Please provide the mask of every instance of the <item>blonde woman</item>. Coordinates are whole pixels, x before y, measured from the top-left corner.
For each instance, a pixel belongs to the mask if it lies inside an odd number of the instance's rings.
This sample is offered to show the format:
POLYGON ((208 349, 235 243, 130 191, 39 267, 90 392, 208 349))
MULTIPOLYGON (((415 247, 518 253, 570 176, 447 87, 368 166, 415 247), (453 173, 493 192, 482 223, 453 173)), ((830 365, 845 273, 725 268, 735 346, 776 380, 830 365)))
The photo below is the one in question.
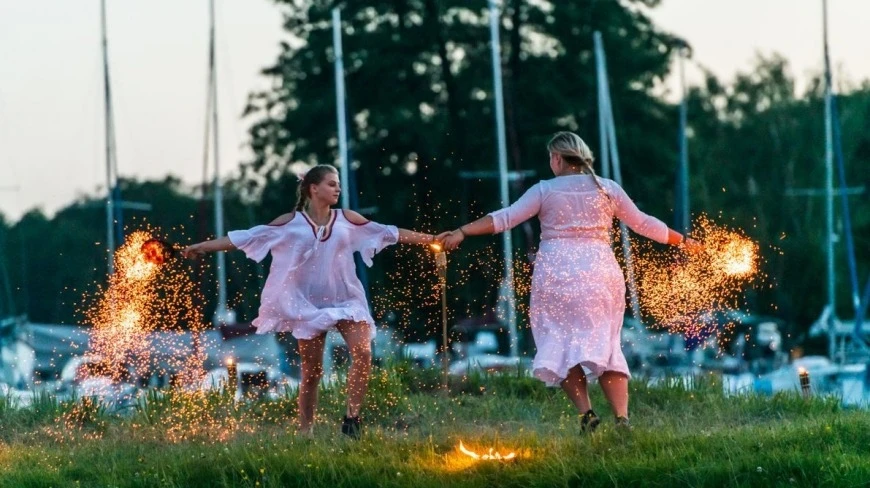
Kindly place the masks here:
POLYGON ((628 382, 630 374, 621 346, 620 336, 625 308, 625 280, 611 247, 611 231, 614 216, 634 231, 657 242, 693 248, 701 245, 668 228, 663 222, 640 211, 619 185, 611 180, 597 177, 592 169, 593 153, 577 134, 559 131, 548 143, 549 165, 556 178, 541 181, 533 186, 512 205, 435 237, 449 249, 455 249, 466 237, 504 232, 537 215, 541 224, 541 244, 534 263, 531 294, 530 320, 537 351, 533 365, 533 374, 550 386, 561 386, 581 414, 581 431, 592 432, 600 422, 591 405, 587 388, 587 378, 597 379, 610 405, 619 426, 628 427, 628 382))
POLYGON ((351 359, 347 382, 347 409, 340 431, 356 440, 361 434, 360 411, 366 392, 371 369, 371 344, 376 331, 363 288, 355 272, 353 253, 358 251, 367 265, 371 266, 373 256, 387 246, 396 243, 429 244, 434 236, 369 221, 355 211, 331 209, 339 200, 340 186, 337 170, 331 165, 317 165, 300 178, 295 211, 280 216, 267 225, 229 232, 228 236, 191 245, 182 251, 185 256, 194 257, 210 252, 240 249, 251 259, 259 262, 270 252, 273 258, 269 274, 262 293, 258 316, 253 322, 258 334, 289 331, 298 340, 302 371, 298 400, 298 427, 302 434, 311 435, 315 416, 318 388, 323 372, 322 366, 326 331, 337 330, 347 343, 351 359))

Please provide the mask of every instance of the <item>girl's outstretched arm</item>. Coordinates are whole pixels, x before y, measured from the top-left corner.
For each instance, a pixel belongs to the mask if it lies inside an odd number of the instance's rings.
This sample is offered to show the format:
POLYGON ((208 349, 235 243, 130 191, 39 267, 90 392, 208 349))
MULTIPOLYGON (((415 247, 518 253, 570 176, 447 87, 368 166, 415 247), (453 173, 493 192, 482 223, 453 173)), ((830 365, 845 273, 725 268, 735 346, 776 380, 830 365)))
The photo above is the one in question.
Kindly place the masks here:
MULTIPOLYGON (((404 244, 428 244, 434 241, 434 237, 432 234, 422 233, 400 228, 398 230, 398 242, 404 244)), ((346 218, 352 223, 358 225, 364 225, 370 221, 357 212, 352 210, 344 209, 343 211, 346 218)))
POLYGON ((405 244, 428 244, 434 241, 436 239, 432 234, 422 233, 410 230, 399 228, 399 237, 398 242, 405 244))
POLYGON ((200 242, 186 247, 181 251, 183 256, 187 258, 196 258, 210 252, 235 250, 236 248, 229 239, 229 238, 225 236, 217 239, 200 242))

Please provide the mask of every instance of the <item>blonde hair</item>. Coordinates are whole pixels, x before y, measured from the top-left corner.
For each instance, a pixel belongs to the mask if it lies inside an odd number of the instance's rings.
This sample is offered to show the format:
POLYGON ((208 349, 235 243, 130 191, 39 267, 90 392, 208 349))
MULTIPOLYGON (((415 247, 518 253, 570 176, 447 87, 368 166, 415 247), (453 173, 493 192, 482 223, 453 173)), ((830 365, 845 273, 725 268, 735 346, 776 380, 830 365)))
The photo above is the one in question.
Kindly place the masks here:
POLYGON ((566 164, 585 171, 591 174, 597 187, 609 198, 609 196, 595 173, 593 167, 594 157, 592 152, 588 145, 576 134, 571 132, 563 131, 555 134, 548 143, 547 148, 550 153, 558 154, 566 164))

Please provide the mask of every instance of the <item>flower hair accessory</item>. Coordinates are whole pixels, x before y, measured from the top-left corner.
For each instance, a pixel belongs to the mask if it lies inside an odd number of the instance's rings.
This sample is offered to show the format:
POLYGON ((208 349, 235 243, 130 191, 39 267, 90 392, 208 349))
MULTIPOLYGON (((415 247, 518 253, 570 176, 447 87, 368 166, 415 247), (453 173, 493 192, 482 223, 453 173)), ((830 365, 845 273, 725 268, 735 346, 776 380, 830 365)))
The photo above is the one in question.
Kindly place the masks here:
POLYGON ((307 172, 297 172, 295 174, 299 183, 301 183, 304 179, 307 174, 307 172))

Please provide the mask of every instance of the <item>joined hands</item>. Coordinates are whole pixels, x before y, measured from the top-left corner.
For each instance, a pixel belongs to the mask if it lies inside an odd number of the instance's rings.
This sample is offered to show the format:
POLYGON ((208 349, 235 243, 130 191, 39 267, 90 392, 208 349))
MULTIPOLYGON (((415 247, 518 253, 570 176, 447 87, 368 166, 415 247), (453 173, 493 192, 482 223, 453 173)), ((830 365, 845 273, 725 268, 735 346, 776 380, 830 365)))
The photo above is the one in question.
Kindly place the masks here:
POLYGON ((444 232, 435 236, 435 240, 443 245, 444 249, 452 251, 458 247, 465 238, 465 236, 463 232, 457 229, 458 230, 444 232))

